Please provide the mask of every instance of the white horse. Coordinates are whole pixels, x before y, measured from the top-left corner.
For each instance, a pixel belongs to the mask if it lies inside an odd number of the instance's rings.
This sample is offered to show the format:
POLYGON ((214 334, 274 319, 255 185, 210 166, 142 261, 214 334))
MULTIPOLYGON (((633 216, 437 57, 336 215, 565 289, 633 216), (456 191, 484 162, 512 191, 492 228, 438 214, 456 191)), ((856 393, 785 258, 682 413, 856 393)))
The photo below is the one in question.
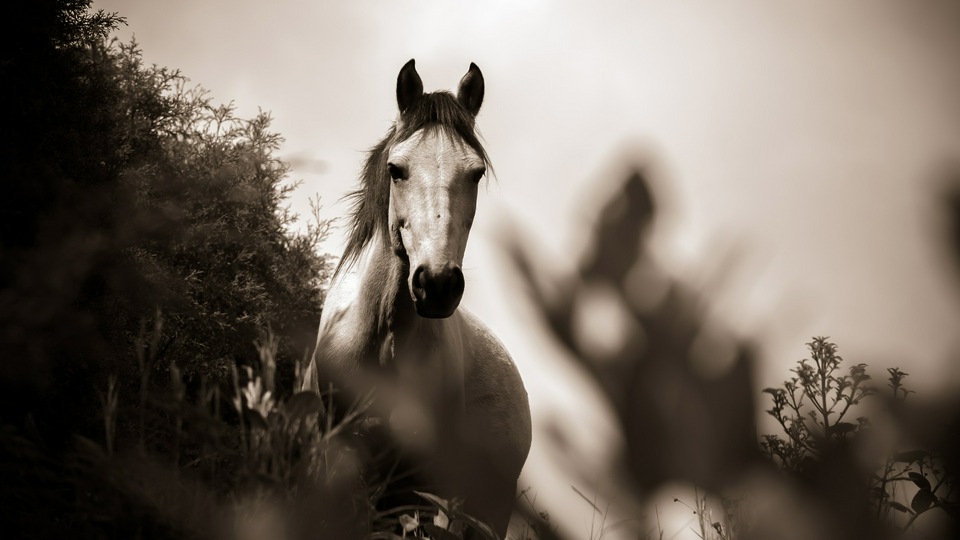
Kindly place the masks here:
POLYGON ((430 481, 445 497, 465 497, 465 510, 488 523, 501 536, 505 535, 516 496, 516 482, 531 445, 531 423, 527 395, 520 376, 506 349, 482 322, 459 305, 465 287, 461 265, 476 208, 479 183, 490 163, 475 130, 475 118, 483 101, 484 83, 480 70, 472 62, 455 95, 448 92, 423 93, 423 86, 412 59, 400 71, 397 84, 398 118, 385 137, 370 151, 361 176, 361 186, 353 195, 352 227, 346 247, 325 300, 314 354, 304 377, 304 389, 319 391, 319 380, 330 380, 356 391, 376 386, 375 397, 396 438, 422 458, 430 481))

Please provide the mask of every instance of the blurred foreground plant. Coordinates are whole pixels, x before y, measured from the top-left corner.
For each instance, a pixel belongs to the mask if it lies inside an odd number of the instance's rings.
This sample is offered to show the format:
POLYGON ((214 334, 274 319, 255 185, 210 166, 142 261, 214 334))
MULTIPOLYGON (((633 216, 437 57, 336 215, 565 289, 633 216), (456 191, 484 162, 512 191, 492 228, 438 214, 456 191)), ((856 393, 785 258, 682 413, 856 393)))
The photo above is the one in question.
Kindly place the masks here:
MULTIPOLYGON (((299 392, 275 387, 277 339, 268 329, 256 344, 260 360, 253 366, 233 367, 232 385, 222 387, 205 379, 198 390, 186 385, 179 370, 173 365, 169 387, 159 391, 144 383, 139 394, 122 392, 113 377, 102 393, 103 444, 74 433, 74 445, 64 455, 51 454, 37 435, 4 424, 0 433, 0 479, 35 478, 40 481, 0 494, 0 500, 18 516, 18 521, 0 523, 16 537, 59 537, 72 530, 74 538, 141 536, 148 538, 180 538, 256 540, 327 538, 347 539, 402 538, 496 540, 489 527, 463 511, 463 500, 446 500, 430 493, 412 492, 423 504, 382 509, 377 507, 392 478, 383 472, 382 445, 396 442, 369 438, 369 398, 356 400, 347 410, 337 411, 332 387, 321 396, 311 391, 299 392), (117 438, 117 417, 143 425, 142 438, 117 438), (52 521, 43 520, 41 513, 23 512, 23 508, 38 508, 57 517, 52 521), (79 494, 80 500, 59 497, 62 492, 79 494)), ((143 358, 150 357, 150 339, 144 339, 143 358)), ((141 368, 149 371, 147 361, 141 361, 141 368)))

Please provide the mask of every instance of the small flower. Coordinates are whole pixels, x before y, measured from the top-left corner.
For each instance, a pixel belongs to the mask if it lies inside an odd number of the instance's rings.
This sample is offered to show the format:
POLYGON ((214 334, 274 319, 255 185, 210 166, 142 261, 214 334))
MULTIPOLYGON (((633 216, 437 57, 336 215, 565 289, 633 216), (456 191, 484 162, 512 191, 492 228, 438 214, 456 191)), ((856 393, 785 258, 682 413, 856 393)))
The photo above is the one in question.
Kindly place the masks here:
POLYGON ((264 392, 263 382, 260 377, 257 377, 249 382, 243 390, 244 397, 246 398, 247 407, 258 412, 265 419, 274 408, 274 401, 270 391, 264 392))
POLYGON ((399 520, 403 529, 403 537, 406 537, 407 532, 412 532, 419 527, 419 513, 415 511, 414 516, 412 516, 405 514, 399 516, 399 520))
POLYGON ((442 529, 447 530, 449 526, 450 521, 448 517, 442 510, 438 510, 437 514, 433 517, 433 524, 438 527, 442 529))

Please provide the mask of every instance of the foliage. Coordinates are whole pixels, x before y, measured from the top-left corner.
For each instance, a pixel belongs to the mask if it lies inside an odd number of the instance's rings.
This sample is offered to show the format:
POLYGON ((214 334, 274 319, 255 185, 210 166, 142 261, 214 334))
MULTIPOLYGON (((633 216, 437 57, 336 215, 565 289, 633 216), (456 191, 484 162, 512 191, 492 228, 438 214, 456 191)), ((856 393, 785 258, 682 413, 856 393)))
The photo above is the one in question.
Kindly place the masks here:
MULTIPOLYGON (((330 396, 296 392, 294 362, 310 347, 329 264, 315 249, 330 225, 316 212, 305 233, 291 233, 295 218, 283 205, 292 188, 266 113, 244 120, 172 69, 144 65, 138 46, 107 39, 121 17, 89 10, 90 0, 40 0, 27 3, 4 36, 0 75, 9 100, 0 127, 0 210, 6 221, 0 233, 0 499, 3 531, 15 537, 146 538, 298 537, 375 538, 491 538, 487 527, 462 511, 461 502, 422 493, 423 505, 377 510, 384 483, 366 470, 375 460, 362 415, 366 402, 337 415, 330 396)), ((637 171, 606 210, 594 237, 596 249, 582 261, 579 274, 549 290, 538 285, 531 266, 518 250, 516 260, 558 341, 591 373, 616 412, 625 443, 622 470, 643 492, 676 478, 709 486, 711 496, 755 466, 749 364, 753 356, 747 344, 727 339, 733 367, 724 374, 704 372, 694 353, 724 349, 725 340, 711 336, 700 298, 670 278, 642 251, 655 210, 644 173, 637 171), (604 349, 576 330, 583 299, 608 289, 619 302, 624 339, 604 349)), ((784 386, 765 390, 782 434, 763 436, 761 451, 836 516, 848 511, 859 530, 841 529, 836 537, 869 537, 876 529, 864 517, 915 532, 919 518, 941 511, 957 517, 955 483, 946 455, 903 438, 894 452, 874 464, 857 456, 876 431, 860 412, 868 402, 879 403, 895 418, 907 405, 906 373, 889 369, 889 392, 873 388, 864 363, 844 370, 835 344, 816 337, 784 386)), ((695 510, 701 538, 739 536, 729 513, 716 522, 698 491, 695 510)), ((528 517, 532 532, 542 538, 559 537, 544 513, 528 517)))
MULTIPOLYGON (((865 363, 847 367, 834 344, 824 337, 809 342, 810 357, 799 362, 781 387, 764 390, 773 403, 769 411, 782 432, 757 437, 751 364, 759 358, 750 342, 727 333, 709 315, 708 300, 659 268, 647 247, 647 236, 655 220, 657 209, 645 168, 634 169, 600 210, 598 222, 577 271, 558 277, 539 264, 518 234, 503 238, 548 334, 591 379, 613 410, 624 446, 621 464, 583 471, 580 460, 571 459, 563 472, 589 486, 611 485, 625 476, 631 481, 619 511, 628 515, 644 505, 644 498, 668 481, 686 481, 699 489, 693 509, 700 527, 692 531, 702 538, 762 538, 787 536, 821 538, 883 538, 897 532, 926 533, 938 524, 933 517, 923 519, 922 532, 915 522, 922 516, 956 513, 953 473, 956 430, 927 420, 908 424, 903 371, 889 370, 892 397, 874 388, 865 363), (881 454, 892 439, 907 453, 881 454), (772 464, 788 473, 768 476, 772 464), (913 426, 925 436, 905 436, 913 426)), ((564 424, 547 424, 560 454, 578 455, 564 424)), ((955 418, 955 403, 929 403, 930 408, 946 419, 955 418)))
POLYGON ((319 218, 302 233, 292 232, 296 217, 283 205, 294 186, 287 180, 288 166, 276 156, 282 137, 270 131, 270 116, 264 112, 251 119, 237 118, 232 105, 218 105, 177 71, 145 64, 135 43, 123 44, 106 37, 122 18, 101 12, 90 13, 88 0, 33 1, 11 33, 0 69, 9 100, 0 140, 0 165, 5 193, 0 205, 7 224, 0 233, 0 355, 17 361, 4 362, 0 379, 9 406, 3 408, 5 418, 23 418, 27 412, 34 414, 41 429, 54 438, 87 421, 98 404, 83 388, 102 387, 111 373, 120 389, 136 388, 140 383, 136 358, 138 337, 163 314, 164 325, 151 364, 151 384, 167 385, 169 367, 177 364, 193 392, 203 377, 227 382, 234 361, 253 362, 250 346, 261 328, 270 326, 281 338, 281 380, 291 381, 293 362, 309 348, 322 301, 321 286, 330 271, 329 258, 315 252, 330 223, 319 218))
POLYGON ((142 66, 137 46, 111 42, 107 50, 120 85, 130 101, 124 105, 131 128, 130 145, 143 148, 143 155, 131 156, 120 180, 135 194, 136 210, 148 220, 144 237, 127 249, 131 262, 152 288, 148 300, 162 306, 167 315, 164 353, 185 366, 188 377, 206 374, 223 381, 233 359, 244 354, 259 328, 270 326, 292 346, 283 352, 288 358, 303 355, 319 313, 321 286, 330 270, 327 259, 316 254, 317 243, 324 237, 329 223, 318 221, 301 234, 288 232, 296 218, 282 204, 294 186, 285 182, 289 167, 274 155, 283 139, 269 130, 270 118, 265 112, 249 120, 236 117, 232 105, 214 105, 202 88, 188 86, 185 78, 164 68, 142 66), (200 365, 185 360, 202 356, 214 362, 200 365))
MULTIPOLYGON (((140 395, 118 395, 112 379, 102 397, 102 441, 75 434, 67 451, 53 454, 34 432, 0 424, 0 478, 5 486, 15 484, 18 477, 32 480, 15 491, 0 491, 5 510, 0 526, 18 537, 55 537, 106 538, 135 535, 150 538, 320 538, 365 539, 407 537, 440 540, 462 539, 473 530, 473 538, 497 539, 490 527, 462 511, 463 501, 417 492, 424 504, 378 511, 378 502, 386 487, 369 440, 365 438, 369 400, 359 400, 348 411, 336 412, 332 389, 321 396, 309 391, 290 394, 275 386, 278 341, 268 332, 257 344, 259 360, 252 366, 232 370, 233 385, 226 391, 204 380, 200 391, 188 396, 178 368, 172 367, 170 384, 163 391, 142 386, 140 395), (144 424, 139 441, 116 441, 115 422, 117 408, 132 408, 144 424), (63 493, 81 494, 76 499, 63 493)), ((146 339, 145 358, 158 341, 146 339)))
POLYGON ((837 353, 837 346, 821 336, 807 344, 812 358, 799 360, 797 367, 790 371, 796 375, 783 383, 783 388, 768 388, 763 391, 772 397, 773 407, 767 412, 778 421, 787 437, 783 439, 777 435, 764 435, 760 446, 766 454, 780 463, 784 468, 801 471, 805 464, 823 457, 826 440, 842 441, 863 430, 867 423, 865 417, 858 417, 855 423, 845 421, 849 409, 876 391, 865 384, 870 378, 863 363, 852 366, 846 375, 839 370, 842 359, 837 353))
MULTIPOLYGON (((269 114, 240 119, 231 105, 218 105, 177 71, 144 64, 137 44, 107 39, 121 17, 90 10, 88 0, 31 3, 0 65, 6 88, 13 90, 2 133, 3 213, 14 225, 0 231, 0 299, 4 362, 0 477, 4 530, 23 537, 85 537, 212 538, 288 532, 360 539, 377 526, 403 534, 403 509, 377 514, 375 506, 385 487, 369 470, 376 449, 363 442, 362 402, 345 412, 335 411, 331 394, 294 393, 297 362, 312 345, 330 261, 315 250, 330 228, 313 200, 313 222, 301 233, 292 232, 296 217, 283 205, 294 186, 287 181, 288 166, 276 156, 282 137, 271 131, 269 114)), ((426 494, 415 515, 449 515, 447 523, 424 524, 416 534, 450 538, 446 526, 490 531, 451 502, 426 494)))
MULTIPOLYGON (((783 383, 782 388, 768 388, 763 392, 771 396, 772 408, 767 411, 779 424, 786 438, 773 434, 764 435, 760 444, 765 455, 784 470, 813 482, 822 481, 824 471, 835 472, 838 464, 844 468, 840 475, 833 478, 833 491, 865 492, 864 501, 871 501, 875 517, 893 527, 906 530, 923 514, 938 508, 956 518, 957 508, 954 480, 945 468, 943 458, 933 451, 920 449, 896 452, 884 458, 882 464, 858 462, 853 456, 858 445, 876 444, 874 430, 865 416, 856 417, 856 423, 844 421, 852 407, 863 405, 868 398, 881 399, 879 390, 869 385, 870 378, 865 364, 855 364, 845 374, 841 369, 842 358, 837 354, 837 346, 822 336, 807 344, 811 358, 801 360, 791 372, 795 375, 783 383)), ((888 412, 895 415, 906 407, 907 396, 912 393, 902 384, 907 374, 898 368, 888 368, 888 386, 890 390, 882 404, 886 405, 888 412)))
POLYGON ((722 500, 724 512, 724 518, 721 522, 713 518, 713 511, 708 505, 708 495, 695 488, 694 497, 694 508, 679 498, 674 498, 674 503, 679 503, 691 510, 697 518, 698 530, 694 531, 700 539, 705 540, 711 539, 716 540, 729 540, 738 537, 737 524, 738 519, 736 503, 729 500, 722 500))

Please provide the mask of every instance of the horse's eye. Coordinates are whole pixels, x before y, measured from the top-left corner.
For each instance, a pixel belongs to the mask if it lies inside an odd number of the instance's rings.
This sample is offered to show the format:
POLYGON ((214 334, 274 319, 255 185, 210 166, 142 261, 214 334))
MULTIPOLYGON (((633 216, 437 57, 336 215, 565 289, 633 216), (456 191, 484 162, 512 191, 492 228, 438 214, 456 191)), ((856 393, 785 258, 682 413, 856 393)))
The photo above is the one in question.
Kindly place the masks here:
POLYGON ((486 168, 477 169, 469 172, 468 177, 472 182, 477 183, 482 179, 486 172, 486 168))
POLYGON ((396 181, 401 180, 406 180, 408 177, 407 171, 402 167, 396 165, 392 163, 388 163, 388 171, 391 178, 396 181))

